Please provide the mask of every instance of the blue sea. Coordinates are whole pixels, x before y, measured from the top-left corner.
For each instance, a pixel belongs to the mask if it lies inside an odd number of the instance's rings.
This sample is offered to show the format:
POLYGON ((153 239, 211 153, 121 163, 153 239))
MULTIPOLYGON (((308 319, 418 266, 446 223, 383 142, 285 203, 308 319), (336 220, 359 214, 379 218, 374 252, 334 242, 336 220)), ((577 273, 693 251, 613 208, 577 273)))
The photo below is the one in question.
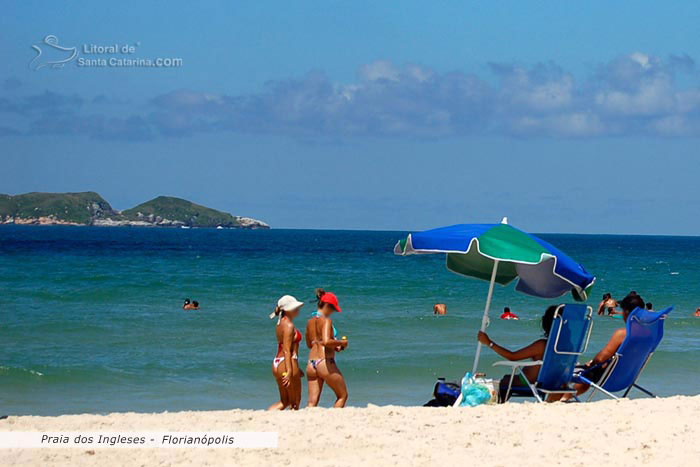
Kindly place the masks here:
MULTIPOLYGON (((457 380, 470 368, 488 284, 448 273, 441 255, 395 257, 391 248, 405 232, 282 230, 256 231, 237 230, 4 226, 0 228, 0 413, 46 415, 124 411, 146 412, 266 407, 277 400, 277 389, 271 374, 271 362, 276 350, 273 321, 267 319, 280 295, 291 294, 308 303, 300 318, 312 311, 313 288, 322 287, 338 294, 343 311, 333 319, 340 334, 349 337, 349 348, 336 359, 348 382, 350 405, 382 404, 419 405, 430 399, 434 380, 441 376, 457 380), (180 306, 186 297, 200 301, 200 311, 184 312, 180 306), (449 314, 439 317, 432 316, 432 305, 446 302, 449 314)), ((541 235, 582 263, 598 278, 590 304, 595 308, 601 295, 608 291, 619 297, 634 289, 658 309, 674 304, 661 345, 639 381, 661 395, 700 393, 700 320, 691 316, 700 303, 700 237, 541 235)), ((522 296, 512 286, 495 288, 490 336, 500 344, 514 349, 540 337, 539 318, 546 306, 554 302, 522 296), (496 319, 503 306, 510 306, 522 321, 503 321, 496 319)), ((593 356, 622 321, 606 317, 596 317, 588 356, 593 356)), ((481 368, 494 378, 503 372, 490 366, 498 358, 485 348, 481 368)), ((321 405, 331 405, 333 393, 327 389, 321 405)), ((299 360, 305 363, 307 352, 303 347, 299 360)), ((299 319, 296 326, 303 329, 306 319, 299 319)))

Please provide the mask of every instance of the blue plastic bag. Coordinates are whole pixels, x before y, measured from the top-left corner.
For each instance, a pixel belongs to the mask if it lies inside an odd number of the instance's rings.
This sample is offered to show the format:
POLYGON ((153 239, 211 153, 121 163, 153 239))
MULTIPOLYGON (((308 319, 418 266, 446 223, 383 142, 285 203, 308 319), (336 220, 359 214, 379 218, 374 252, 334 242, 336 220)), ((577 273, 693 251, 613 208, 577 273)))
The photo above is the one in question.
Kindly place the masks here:
POLYGON ((461 388, 462 398, 460 406, 468 406, 472 407, 488 403, 491 398, 491 394, 488 388, 484 385, 476 382, 474 376, 469 372, 467 372, 461 382, 461 388))

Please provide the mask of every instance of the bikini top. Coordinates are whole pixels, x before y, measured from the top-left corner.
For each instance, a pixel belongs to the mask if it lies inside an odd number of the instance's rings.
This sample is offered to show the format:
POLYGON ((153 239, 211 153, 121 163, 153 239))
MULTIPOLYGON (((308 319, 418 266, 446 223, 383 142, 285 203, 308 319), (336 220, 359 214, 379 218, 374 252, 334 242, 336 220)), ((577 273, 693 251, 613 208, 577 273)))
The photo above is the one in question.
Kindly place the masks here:
MULTIPOLYGON (((294 344, 301 342, 302 338, 302 335, 298 329, 294 328, 294 334, 293 343, 296 343, 294 344)), ((282 343, 280 342, 278 342, 278 351, 282 349, 282 343)))
MULTIPOLYGON (((324 316, 318 311, 315 311, 311 313, 311 316, 314 318, 320 318, 324 316)), ((336 339, 337 339, 337 331, 334 325, 332 325, 333 333, 333 338, 336 339)))

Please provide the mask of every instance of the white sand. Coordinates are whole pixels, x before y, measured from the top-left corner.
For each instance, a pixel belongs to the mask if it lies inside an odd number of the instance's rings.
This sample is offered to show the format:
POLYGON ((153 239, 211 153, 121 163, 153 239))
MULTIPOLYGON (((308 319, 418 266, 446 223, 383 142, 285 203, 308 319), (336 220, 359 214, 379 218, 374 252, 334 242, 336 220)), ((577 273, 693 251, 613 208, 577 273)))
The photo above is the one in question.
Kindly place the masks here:
POLYGON ((84 449, 9 449, 0 453, 3 465, 100 465, 243 465, 260 466, 425 465, 523 466, 548 465, 635 465, 700 466, 700 397, 678 397, 597 402, 589 404, 552 404, 516 403, 499 406, 453 409, 390 406, 386 407, 350 408, 341 410, 319 409, 275 413, 243 410, 149 414, 82 415, 53 417, 11 417, 0 422, 0 431, 273 431, 279 431, 279 448, 259 450, 229 449, 99 449, 89 452, 84 449))

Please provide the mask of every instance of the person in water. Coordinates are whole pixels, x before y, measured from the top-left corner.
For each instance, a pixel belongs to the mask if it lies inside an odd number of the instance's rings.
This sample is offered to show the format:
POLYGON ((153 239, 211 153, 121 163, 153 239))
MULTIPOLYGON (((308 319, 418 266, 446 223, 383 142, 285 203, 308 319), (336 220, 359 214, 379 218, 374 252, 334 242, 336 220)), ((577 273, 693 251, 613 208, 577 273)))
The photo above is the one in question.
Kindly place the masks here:
POLYGON ((700 307, 698 307, 695 312, 694 315, 696 317, 700 317, 700 307))
POLYGON ((433 310, 435 315, 446 315, 447 311, 447 307, 445 304, 439 303, 434 305, 433 310))
POLYGON ((280 401, 270 406, 267 410, 283 410, 288 407, 294 410, 298 410, 301 399, 301 379, 303 375, 298 366, 298 350, 302 335, 294 326, 293 322, 303 304, 291 295, 285 295, 279 299, 274 312, 270 314, 270 319, 277 317, 276 336, 278 344, 276 354, 272 366, 272 372, 279 389, 280 401))
POLYGON ((618 305, 617 301, 613 299, 610 293, 605 293, 601 301, 598 306, 597 313, 599 315, 603 315, 607 312, 608 315, 612 315, 619 314, 616 309, 618 305))
MULTIPOLYGON (((600 380, 609 364, 611 359, 615 354, 626 337, 626 327, 622 327, 614 331, 610 339, 603 349, 599 351, 595 357, 577 370, 581 374, 592 382, 596 383, 600 380)), ((645 301, 634 291, 628 294, 625 298, 618 302, 622 312, 623 320, 626 322, 630 313, 637 308, 645 309, 645 301)), ((577 396, 581 395, 591 387, 587 384, 581 383, 576 383, 574 387, 577 396)), ((560 397, 562 401, 567 401, 574 396, 570 394, 566 394, 560 397)))
POLYGON ((500 317, 500 319, 507 320, 519 320, 518 316, 512 312, 511 311, 509 307, 504 307, 504 311, 500 317))
MULTIPOLYGON (((546 347, 547 341, 558 305, 552 305, 547 308, 541 320, 541 326, 545 336, 537 340, 525 347, 515 351, 511 351, 497 344, 485 333, 481 331, 478 334, 478 339, 483 345, 487 346, 502 357, 510 361, 515 361, 530 360, 535 361, 542 360, 546 347)), ((499 403, 507 402, 506 394, 510 381, 510 375, 506 375, 500 380, 499 387, 499 403)), ((523 368, 523 372, 530 383, 536 382, 541 365, 534 365, 523 368)), ((516 375, 512 386, 526 386, 520 375, 516 375)))
POLYGON ((335 353, 344 350, 348 344, 347 338, 338 339, 337 333, 331 319, 331 315, 335 312, 341 312, 337 297, 332 293, 326 292, 322 289, 316 289, 317 309, 307 323, 305 336, 307 345, 310 350, 308 363, 306 368, 308 385, 308 407, 314 407, 318 405, 323 388, 324 383, 328 384, 336 395, 336 401, 333 407, 340 408, 345 406, 348 396, 348 392, 344 378, 335 361, 335 353))
POLYGON ((199 308, 199 303, 196 301, 192 301, 188 298, 186 298, 183 305, 183 310, 198 310, 199 308))

